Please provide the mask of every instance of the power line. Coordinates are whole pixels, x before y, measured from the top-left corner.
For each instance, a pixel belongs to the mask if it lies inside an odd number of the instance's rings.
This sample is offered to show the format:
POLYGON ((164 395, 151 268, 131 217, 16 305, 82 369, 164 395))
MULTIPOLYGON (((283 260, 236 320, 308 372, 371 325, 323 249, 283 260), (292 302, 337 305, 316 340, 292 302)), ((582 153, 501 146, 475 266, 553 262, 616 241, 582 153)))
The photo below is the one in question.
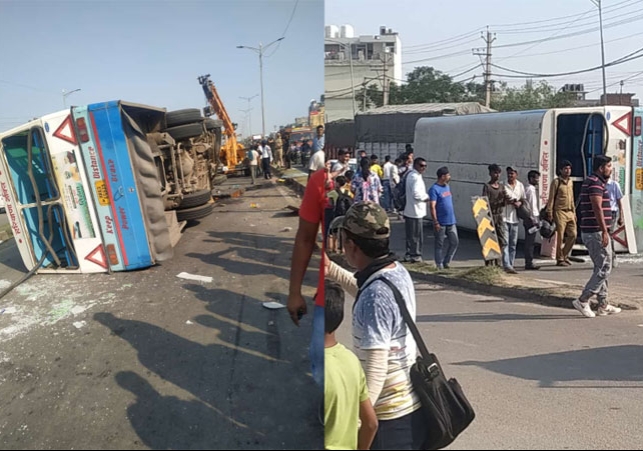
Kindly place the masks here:
MULTIPOLYGON (((536 21, 516 23, 510 24, 500 24, 490 25, 491 28, 498 30, 502 28, 513 27, 525 25, 529 25, 542 24, 544 23, 561 21, 564 22, 569 19, 585 13, 581 13, 579 14, 575 14, 553 18, 536 21)), ((641 0, 625 0, 611 6, 604 8, 605 11, 615 9, 623 4, 640 1, 641 0)), ((595 12, 595 9, 590 10, 595 12)))
MULTIPOLYGON (((507 78, 522 78, 526 77, 539 78, 551 78, 569 75, 575 75, 590 72, 601 69, 603 66, 601 65, 587 69, 555 74, 539 74, 520 71, 506 68, 495 64, 490 65, 494 67, 514 74, 519 74, 519 76, 503 74, 497 74, 507 78)), ((622 64, 631 61, 643 58, 643 55, 633 56, 639 53, 643 52, 643 48, 604 65, 606 67, 610 67, 622 64)))
MULTIPOLYGON (((586 45, 554 51, 548 52, 537 53, 522 55, 516 54, 512 56, 503 57, 499 60, 501 60, 530 57, 537 56, 543 56, 562 53, 582 49, 595 47, 601 45, 598 43, 586 45)), ((634 34, 611 40, 605 42, 606 44, 620 41, 643 35, 643 32, 634 33, 634 34)))
MULTIPOLYGON (((562 24, 532 27, 522 27, 514 29, 498 30, 500 32, 504 34, 529 34, 555 31, 559 30, 560 26, 567 25, 567 23, 560 23, 562 24)), ((568 28, 582 28, 594 23, 597 19, 595 10, 590 10, 583 13, 571 22, 573 24, 578 22, 582 22, 568 28), (586 17, 587 15, 593 13, 590 17, 586 17)), ((636 12, 640 11, 640 7, 631 11, 622 12, 622 10, 614 11, 620 14, 612 15, 608 13, 604 14, 605 18, 613 22, 617 19, 625 17, 631 16, 636 12)))
MULTIPOLYGON (((284 30, 284 31, 281 36, 285 37, 294 17, 297 7, 299 3, 299 0, 296 0, 290 17, 284 30)), ((281 42, 280 40, 277 45, 273 51, 268 55, 265 56, 265 58, 269 58, 273 56, 278 50, 280 48, 281 42)))
POLYGON ((479 28, 463 34, 430 43, 405 46, 406 49, 412 49, 422 47, 428 47, 439 46, 446 43, 450 43, 455 42, 466 39, 473 36, 477 36, 480 31, 482 31, 482 28, 479 28))
MULTIPOLYGON (((584 30, 557 36, 552 38, 547 38, 528 41, 515 43, 506 44, 495 47, 497 48, 506 48, 522 46, 558 40, 570 37, 574 37, 598 31, 601 27, 595 27, 593 28, 584 30)), ((643 15, 639 15, 632 18, 607 25, 603 27, 605 29, 612 28, 617 26, 626 24, 636 22, 643 19, 643 15)))

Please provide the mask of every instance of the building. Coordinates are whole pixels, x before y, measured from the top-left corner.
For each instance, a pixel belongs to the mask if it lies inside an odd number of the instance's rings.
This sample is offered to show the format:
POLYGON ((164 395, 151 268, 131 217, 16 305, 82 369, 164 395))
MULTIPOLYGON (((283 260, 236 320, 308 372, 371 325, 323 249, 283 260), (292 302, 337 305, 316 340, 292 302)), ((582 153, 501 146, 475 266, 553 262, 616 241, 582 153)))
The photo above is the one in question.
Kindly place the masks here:
POLYGON ((325 28, 325 96, 324 100, 326 117, 326 122, 344 119, 352 119, 355 113, 360 110, 357 100, 353 98, 353 92, 357 95, 365 85, 376 84, 382 90, 393 82, 399 83, 402 79, 402 50, 401 41, 398 34, 382 26, 378 35, 362 35, 355 38, 353 28, 349 25, 340 26, 330 25, 325 28))
MULTIPOLYGON (((566 84, 561 89, 562 92, 566 92, 574 94, 577 97, 574 106, 583 107, 603 106, 603 95, 601 95, 599 99, 587 99, 587 92, 585 89, 583 84, 566 84)), ((637 94, 629 93, 607 93, 605 105, 618 106, 628 106, 639 107, 639 100, 633 97, 637 94)))

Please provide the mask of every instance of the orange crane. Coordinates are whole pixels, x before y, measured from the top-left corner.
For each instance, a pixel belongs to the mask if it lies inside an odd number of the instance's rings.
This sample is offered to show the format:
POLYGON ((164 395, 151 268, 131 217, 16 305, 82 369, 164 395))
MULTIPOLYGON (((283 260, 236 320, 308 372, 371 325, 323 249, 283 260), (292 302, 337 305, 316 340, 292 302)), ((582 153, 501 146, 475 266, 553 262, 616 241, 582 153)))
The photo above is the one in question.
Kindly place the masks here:
POLYGON ((223 123, 224 133, 226 137, 226 143, 221 146, 221 156, 222 163, 228 167, 228 172, 234 172, 236 167, 245 157, 245 150, 242 144, 238 143, 234 125, 227 112, 213 82, 210 79, 210 74, 201 76, 197 78, 202 87, 210 108, 206 108, 205 115, 208 116, 215 114, 223 123))

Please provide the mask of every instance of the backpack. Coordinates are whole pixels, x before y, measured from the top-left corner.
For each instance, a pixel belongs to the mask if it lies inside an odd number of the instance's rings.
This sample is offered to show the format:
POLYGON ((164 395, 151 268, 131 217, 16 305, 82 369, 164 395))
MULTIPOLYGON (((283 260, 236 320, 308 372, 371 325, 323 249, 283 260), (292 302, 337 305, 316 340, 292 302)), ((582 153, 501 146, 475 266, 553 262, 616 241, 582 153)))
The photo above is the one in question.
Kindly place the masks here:
POLYGON ((395 206, 397 210, 401 212, 405 209, 407 200, 406 197, 406 181, 409 174, 411 170, 407 170, 402 176, 399 183, 395 186, 393 194, 395 206))
POLYGON ((349 195, 345 193, 338 187, 336 190, 338 197, 335 203, 334 212, 334 217, 344 216, 353 203, 353 199, 349 195))

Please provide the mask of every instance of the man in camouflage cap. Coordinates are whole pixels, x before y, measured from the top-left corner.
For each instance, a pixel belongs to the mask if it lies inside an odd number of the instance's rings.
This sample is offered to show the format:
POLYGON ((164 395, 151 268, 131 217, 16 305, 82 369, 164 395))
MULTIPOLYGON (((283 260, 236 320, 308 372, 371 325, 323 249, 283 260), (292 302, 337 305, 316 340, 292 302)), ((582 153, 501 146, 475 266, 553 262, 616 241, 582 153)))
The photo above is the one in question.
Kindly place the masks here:
MULTIPOLYGON (((339 225, 344 243, 346 259, 357 271, 355 277, 359 291, 353 310, 352 325, 355 351, 365 371, 369 397, 375 408, 379 423, 379 428, 371 449, 419 449, 424 435, 417 426, 424 423, 420 400, 413 387, 410 376, 410 370, 417 356, 417 346, 397 304, 393 289, 398 290, 411 316, 415 321, 416 311, 415 289, 410 274, 389 250, 390 224, 388 216, 384 209, 377 204, 368 202, 358 202, 350 208, 339 225), (414 431, 401 434, 397 431, 414 431)), ((353 287, 346 287, 350 293, 353 287)))
POLYGON ((387 239, 390 237, 390 223, 387 213, 378 204, 370 202, 360 202, 353 205, 346 214, 340 224, 340 228, 359 238, 376 240, 387 239))

